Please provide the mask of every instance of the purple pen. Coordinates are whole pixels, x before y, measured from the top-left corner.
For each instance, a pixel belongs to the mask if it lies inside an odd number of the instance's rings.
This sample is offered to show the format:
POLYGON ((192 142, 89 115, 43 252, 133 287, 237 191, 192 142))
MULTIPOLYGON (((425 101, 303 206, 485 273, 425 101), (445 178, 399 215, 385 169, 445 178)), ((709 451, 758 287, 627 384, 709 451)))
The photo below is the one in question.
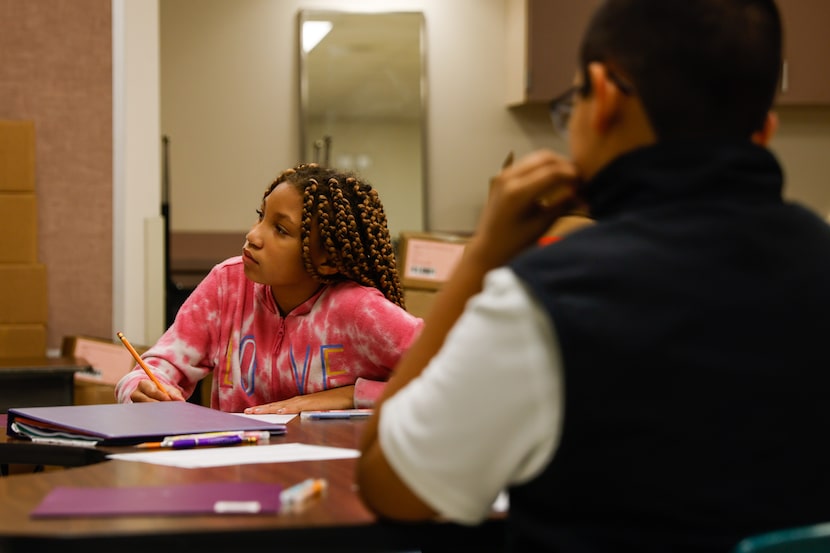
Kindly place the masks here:
POLYGON ((233 434, 235 435, 224 435, 197 437, 196 436, 187 438, 168 439, 161 442, 161 447, 178 448, 189 448, 201 446, 217 446, 232 445, 244 443, 256 443, 256 438, 249 437, 233 434))

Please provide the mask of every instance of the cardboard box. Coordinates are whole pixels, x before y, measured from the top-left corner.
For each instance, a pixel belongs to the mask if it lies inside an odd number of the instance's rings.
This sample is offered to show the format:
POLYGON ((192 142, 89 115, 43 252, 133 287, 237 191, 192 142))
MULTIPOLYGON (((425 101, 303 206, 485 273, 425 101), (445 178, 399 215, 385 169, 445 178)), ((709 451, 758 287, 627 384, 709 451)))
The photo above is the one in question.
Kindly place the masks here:
MULTIPOLYGON (((136 366, 136 362, 126 347, 120 341, 88 336, 73 335, 64 337, 61 352, 64 357, 73 357, 89 364, 92 372, 75 372, 74 377, 75 405, 83 405, 117 403, 115 396, 115 386, 119 380, 136 366)), ((197 401, 191 401, 210 408, 212 374, 208 374, 197 386, 195 392, 197 401)), ((141 345, 132 344, 137 353, 142 354, 150 347, 141 345)))
POLYGON ((48 324, 48 312, 47 289, 46 266, 42 264, 0 264, 0 324, 11 323, 33 323, 48 324))
POLYGON ((0 357, 42 357, 46 355, 46 343, 47 337, 46 326, 42 324, 4 324, 0 326, 0 357))
POLYGON ((419 232, 401 232, 398 249, 398 270, 401 283, 404 288, 414 288, 428 290, 437 290, 449 277, 462 257, 468 238, 460 235, 419 232))
POLYGON ((115 386, 111 384, 105 384, 86 381, 79 378, 79 375, 86 373, 76 373, 74 384, 74 405, 83 405, 113 404, 117 403, 115 392, 115 386))
MULTIPOLYGON (((105 385, 114 386, 125 375, 135 367, 137 363, 127 348, 119 341, 87 336, 65 336, 62 345, 62 355, 82 359, 92 367, 93 373, 75 373, 75 380, 105 385)), ((144 346, 132 344, 135 350, 140 354, 144 353, 148 348, 144 346)))
POLYGON ((0 121, 0 191, 12 191, 35 192, 35 130, 33 121, 0 121))
POLYGON ((435 290, 424 290, 420 289, 404 288, 404 301, 408 312, 417 317, 424 318, 431 308, 435 297, 438 292, 435 290))
POLYGON ((0 192, 0 263, 13 263, 32 264, 37 262, 37 239, 38 235, 37 214, 37 201, 34 193, 12 193, 0 192))

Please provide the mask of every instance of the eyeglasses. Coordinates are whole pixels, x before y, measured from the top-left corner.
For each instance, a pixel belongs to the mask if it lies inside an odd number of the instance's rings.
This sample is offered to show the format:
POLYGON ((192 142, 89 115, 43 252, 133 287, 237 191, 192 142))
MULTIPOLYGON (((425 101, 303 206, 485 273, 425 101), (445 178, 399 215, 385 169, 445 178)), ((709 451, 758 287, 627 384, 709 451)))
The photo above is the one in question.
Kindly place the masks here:
MULTIPOLYGON (((576 95, 583 97, 587 96, 590 92, 590 81, 586 80, 584 84, 577 85, 573 85, 562 94, 550 101, 549 106, 549 114, 555 131, 561 138, 567 138, 569 121, 574 108, 576 95)), ((619 89, 623 94, 630 95, 634 93, 633 86, 625 82, 612 71, 607 70, 607 74, 609 78, 619 89)))
POLYGON ((549 106, 549 113, 554 130, 561 138, 567 138, 569 121, 574 108, 575 98, 576 94, 584 91, 579 90, 585 85, 573 85, 562 94, 550 101, 549 106))

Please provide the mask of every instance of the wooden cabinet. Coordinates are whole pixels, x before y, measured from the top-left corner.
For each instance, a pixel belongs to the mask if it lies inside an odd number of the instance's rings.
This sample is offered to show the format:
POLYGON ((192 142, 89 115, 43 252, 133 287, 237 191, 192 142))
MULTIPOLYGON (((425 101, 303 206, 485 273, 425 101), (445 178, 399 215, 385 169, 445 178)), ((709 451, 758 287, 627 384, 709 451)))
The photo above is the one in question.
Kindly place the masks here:
MULTIPOLYGON (((601 0, 507 0, 507 102, 509 106, 546 102, 561 93, 570 85, 577 67, 578 49, 585 27, 601 0)), ((777 0, 784 27, 784 63, 777 105, 830 105, 830 73, 827 69, 827 58, 830 53, 830 0, 777 0)))
POLYGON ((578 66, 578 49, 584 31, 591 16, 601 0, 507 0, 507 33, 508 75, 507 104, 511 106, 546 102, 565 91, 571 84, 578 66))
POLYGON ((784 27, 784 63, 777 105, 830 105, 830 73, 827 69, 827 59, 830 54, 830 3, 826 0, 777 0, 784 27))

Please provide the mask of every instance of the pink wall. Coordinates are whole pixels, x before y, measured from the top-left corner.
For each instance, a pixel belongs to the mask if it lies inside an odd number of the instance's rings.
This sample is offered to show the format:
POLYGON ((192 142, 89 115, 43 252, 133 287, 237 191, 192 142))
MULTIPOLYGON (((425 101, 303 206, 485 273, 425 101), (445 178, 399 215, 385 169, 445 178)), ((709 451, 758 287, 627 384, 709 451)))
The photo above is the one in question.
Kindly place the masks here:
POLYGON ((80 334, 108 337, 112 326, 112 25, 111 0, 56 0, 42 1, 0 0, 0 120, 34 120, 36 137, 36 184, 39 232, 38 261, 47 267, 49 312, 47 348, 59 348, 63 335, 80 334))

